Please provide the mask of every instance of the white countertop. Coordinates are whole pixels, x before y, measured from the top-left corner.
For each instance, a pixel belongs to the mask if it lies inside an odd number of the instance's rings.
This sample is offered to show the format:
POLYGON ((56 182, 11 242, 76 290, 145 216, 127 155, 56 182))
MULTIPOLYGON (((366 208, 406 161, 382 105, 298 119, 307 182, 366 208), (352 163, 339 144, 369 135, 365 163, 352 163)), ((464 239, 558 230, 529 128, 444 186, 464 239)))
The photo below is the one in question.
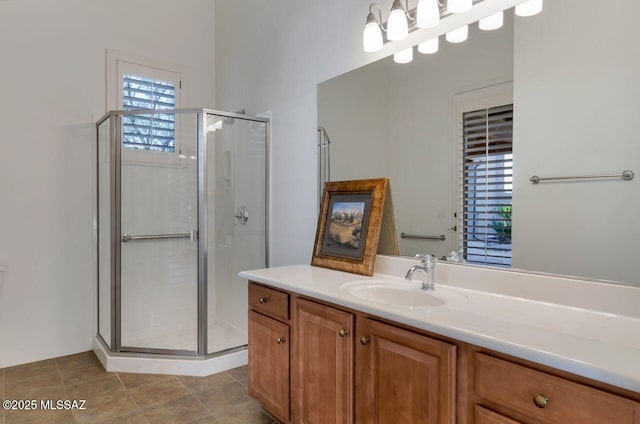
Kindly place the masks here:
MULTIPOLYGON (((630 303, 638 306, 634 309, 640 313, 640 288, 625 287, 558 278, 487 270, 438 264, 435 295, 447 301, 443 306, 427 307, 396 306, 364 300, 349 293, 345 288, 346 283, 398 278, 397 271, 392 276, 376 273, 373 278, 306 265, 288 266, 240 272, 240 277, 364 312, 455 339, 542 364, 640 393, 640 317, 636 314, 625 315, 617 312, 631 310, 630 303), (514 295, 514 287, 518 287, 519 277, 527 284, 524 289, 531 289, 531 282, 535 281, 539 293, 544 291, 549 298, 535 299, 514 295), (585 300, 580 298, 581 290, 597 304, 598 299, 606 298, 606 306, 597 305, 592 309, 584 307, 585 300), (494 283, 504 277, 504 273, 509 279, 509 295, 501 294, 494 283), (480 282, 471 290, 469 281, 458 284, 453 280, 455 276, 476 279, 480 282), (482 279, 493 279, 484 285, 482 279)), ((420 290, 416 281, 416 291, 420 290)), ((394 268, 387 265, 386 270, 394 268)))

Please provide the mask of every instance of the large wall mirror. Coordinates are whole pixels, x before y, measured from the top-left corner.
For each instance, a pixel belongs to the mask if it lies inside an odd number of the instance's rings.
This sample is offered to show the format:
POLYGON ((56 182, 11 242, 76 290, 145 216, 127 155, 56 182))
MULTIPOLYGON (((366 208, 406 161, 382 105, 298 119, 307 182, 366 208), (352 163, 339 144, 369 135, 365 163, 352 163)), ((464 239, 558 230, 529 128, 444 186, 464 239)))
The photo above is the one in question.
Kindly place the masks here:
POLYGON ((482 31, 472 24, 468 42, 450 45, 441 36, 439 53, 427 56, 416 52, 411 64, 398 64, 388 57, 318 85, 318 124, 330 137, 331 180, 390 177, 398 233, 426 238, 401 238, 401 256, 428 253, 443 256, 461 249, 470 263, 583 277, 640 285, 640 273, 636 265, 640 250, 640 142, 636 125, 640 112, 640 28, 635 21, 640 14, 640 2, 633 0, 593 1, 567 0, 545 2, 543 13, 531 18, 514 17, 511 10, 506 11, 504 28, 494 31, 482 31), (531 183, 530 177, 619 175, 619 178, 570 179, 531 183), (637 176, 629 182, 621 177, 624 170, 632 170, 637 176))

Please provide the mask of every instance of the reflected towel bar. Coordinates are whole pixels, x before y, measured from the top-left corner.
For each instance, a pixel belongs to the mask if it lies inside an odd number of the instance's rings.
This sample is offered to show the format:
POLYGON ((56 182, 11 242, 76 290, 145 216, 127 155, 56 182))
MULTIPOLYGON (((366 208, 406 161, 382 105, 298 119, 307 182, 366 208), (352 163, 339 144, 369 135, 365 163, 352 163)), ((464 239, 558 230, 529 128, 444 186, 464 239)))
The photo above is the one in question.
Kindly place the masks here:
POLYGON ((121 236, 121 242, 126 242, 140 240, 148 240, 171 239, 189 239, 194 242, 197 238, 197 230, 193 230, 189 233, 172 234, 152 235, 140 235, 134 236, 124 233, 121 236))
POLYGON ((401 233, 401 238, 404 239, 411 239, 432 240, 446 241, 446 237, 445 235, 435 236, 431 236, 413 235, 407 234, 403 233, 401 233))
POLYGON ((613 178, 621 178, 625 181, 629 181, 633 179, 635 175, 633 171, 629 170, 625 170, 622 174, 609 174, 586 176, 575 176, 553 177, 546 177, 532 176, 530 179, 531 183, 535 185, 542 181, 563 180, 588 179, 613 178))

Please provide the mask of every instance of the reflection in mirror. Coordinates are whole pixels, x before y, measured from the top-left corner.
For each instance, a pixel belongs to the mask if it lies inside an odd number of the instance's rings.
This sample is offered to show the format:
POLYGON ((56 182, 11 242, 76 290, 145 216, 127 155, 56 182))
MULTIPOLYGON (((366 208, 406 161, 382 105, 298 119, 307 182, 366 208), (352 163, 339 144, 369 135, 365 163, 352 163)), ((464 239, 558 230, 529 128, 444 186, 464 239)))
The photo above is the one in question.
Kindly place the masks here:
MULTIPOLYGON (((487 110, 508 106, 509 114, 497 114, 497 119, 511 119, 513 64, 512 19, 499 31, 473 34, 466 44, 444 44, 437 55, 416 55, 413 63, 401 66, 387 58, 319 85, 319 124, 325 128, 332 140, 332 176, 333 180, 366 178, 370 175, 385 175, 391 177, 398 231, 414 237, 401 239, 401 254, 407 256, 426 251, 439 257, 459 248, 458 235, 466 232, 453 230, 458 224, 457 214, 462 197, 457 195, 459 181, 463 174, 457 170, 461 160, 461 146, 450 142, 452 132, 458 138, 464 117, 469 141, 465 157, 474 167, 468 166, 466 178, 472 170, 477 174, 475 180, 467 179, 467 197, 469 205, 478 204, 476 216, 467 216, 469 241, 473 246, 465 257, 481 263, 509 264, 509 243, 498 244, 495 230, 487 231, 486 217, 498 222, 500 215, 483 213, 485 196, 496 194, 482 189, 491 187, 493 191, 504 188, 504 177, 511 178, 511 174, 499 176, 501 187, 484 185, 484 163, 494 167, 506 155, 499 150, 500 157, 486 161, 486 131, 495 127, 496 121, 486 126, 487 110), (438 237, 445 235, 445 240, 426 240, 420 237, 438 237), (495 239, 489 243, 487 232, 495 239)), ((499 199, 493 199, 490 208, 497 209, 499 199)))
POLYGON ((433 55, 415 54, 413 63, 400 65, 388 57, 318 85, 318 123, 331 137, 331 180, 390 177, 399 234, 428 237, 401 239, 401 254, 431 253, 441 257, 459 249, 468 262, 608 280, 640 285, 640 278, 633 266, 640 232, 640 188, 638 178, 629 181, 613 178, 548 181, 535 185, 528 180, 534 175, 545 177, 580 175, 617 174, 627 169, 638 172, 640 149, 633 123, 640 114, 640 65, 637 43, 640 31, 633 18, 640 12, 639 2, 623 0, 583 7, 581 0, 551 2, 540 15, 527 19, 514 17, 512 11, 505 13, 505 26, 497 31, 482 31, 471 25, 469 40, 461 44, 440 43, 440 51, 433 55))

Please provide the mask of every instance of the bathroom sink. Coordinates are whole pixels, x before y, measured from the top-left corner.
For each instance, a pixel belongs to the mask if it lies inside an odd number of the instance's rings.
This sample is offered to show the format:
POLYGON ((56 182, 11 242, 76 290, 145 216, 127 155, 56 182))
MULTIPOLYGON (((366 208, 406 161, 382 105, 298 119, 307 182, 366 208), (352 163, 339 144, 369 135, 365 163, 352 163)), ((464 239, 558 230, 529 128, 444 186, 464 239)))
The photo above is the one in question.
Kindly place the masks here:
POLYGON ((385 304, 397 306, 416 307, 435 307, 442 306, 455 299, 467 299, 464 295, 458 293, 447 289, 436 286, 436 289, 432 291, 425 291, 420 288, 420 283, 415 281, 410 282, 398 279, 379 279, 346 283, 341 286, 341 290, 351 295, 361 299, 380 304, 385 304))

